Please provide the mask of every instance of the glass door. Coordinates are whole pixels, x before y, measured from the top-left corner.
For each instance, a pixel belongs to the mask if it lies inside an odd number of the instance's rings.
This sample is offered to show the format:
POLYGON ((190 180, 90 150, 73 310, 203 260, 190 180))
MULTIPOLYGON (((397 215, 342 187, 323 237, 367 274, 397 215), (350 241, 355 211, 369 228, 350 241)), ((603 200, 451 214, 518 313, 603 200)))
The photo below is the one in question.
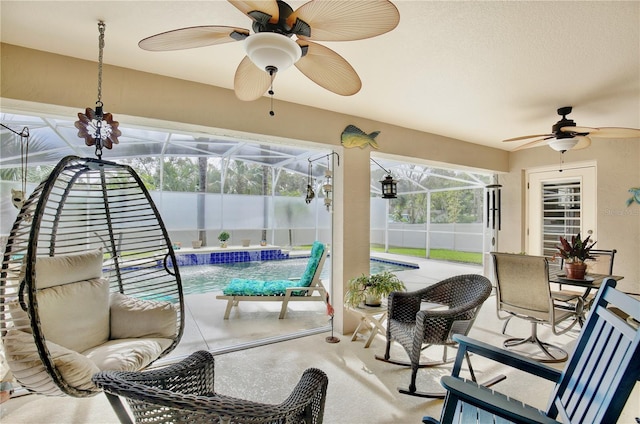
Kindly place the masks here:
POLYGON ((583 238, 590 234, 595 241, 596 237, 596 165, 591 165, 561 170, 532 170, 527 172, 527 254, 540 255, 551 257, 556 251, 555 247, 559 242, 559 236, 568 237, 580 233, 583 238))

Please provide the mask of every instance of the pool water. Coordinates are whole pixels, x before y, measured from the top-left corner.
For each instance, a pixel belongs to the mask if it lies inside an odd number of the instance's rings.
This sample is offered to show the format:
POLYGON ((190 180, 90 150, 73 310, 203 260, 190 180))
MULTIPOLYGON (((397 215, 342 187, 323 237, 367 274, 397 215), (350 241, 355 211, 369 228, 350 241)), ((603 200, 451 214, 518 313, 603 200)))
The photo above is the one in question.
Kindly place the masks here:
MULTIPOLYGON (((222 292, 223 287, 233 278, 242 278, 262 280, 269 280, 298 278, 303 274, 309 258, 294 258, 296 259, 228 263, 229 264, 183 266, 179 268, 182 281, 184 295, 212 292, 222 292)), ((386 271, 393 272, 417 268, 416 266, 371 260, 370 274, 376 274, 386 271)), ((327 259, 321 273, 321 278, 326 281, 330 276, 330 263, 327 259)))

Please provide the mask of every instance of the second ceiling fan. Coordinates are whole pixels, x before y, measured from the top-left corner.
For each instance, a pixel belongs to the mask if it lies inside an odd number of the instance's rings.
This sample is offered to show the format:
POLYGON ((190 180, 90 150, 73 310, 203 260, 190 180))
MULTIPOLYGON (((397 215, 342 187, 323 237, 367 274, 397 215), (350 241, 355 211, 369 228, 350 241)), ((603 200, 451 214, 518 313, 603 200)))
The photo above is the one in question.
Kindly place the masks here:
POLYGON ((273 96, 272 86, 276 73, 294 65, 307 77, 322 87, 337 94, 346 96, 356 94, 361 88, 360 78, 351 65, 337 53, 314 41, 348 41, 364 39, 383 34, 395 28, 399 22, 399 12, 392 2, 385 0, 359 1, 340 1, 312 0, 295 10, 282 0, 267 0, 247 1, 227 0, 252 20, 253 35, 248 29, 218 25, 181 28, 147 37, 139 42, 140 48, 151 51, 166 51, 187 49, 214 45, 237 41, 244 41, 247 55, 238 66, 234 79, 234 91, 239 99, 249 101, 258 99, 268 91, 273 96))
POLYGON ((599 128, 585 127, 578 127, 572 119, 566 118, 572 111, 572 106, 566 106, 558 109, 557 112, 562 118, 552 126, 552 132, 548 134, 540 134, 517 137, 503 140, 505 142, 510 142, 530 139, 535 137, 535 139, 516 148, 515 151, 539 146, 544 143, 548 144, 552 149, 563 153, 568 150, 575 149, 582 149, 591 146, 591 137, 598 138, 631 138, 640 137, 640 129, 615 127, 603 127, 599 128))

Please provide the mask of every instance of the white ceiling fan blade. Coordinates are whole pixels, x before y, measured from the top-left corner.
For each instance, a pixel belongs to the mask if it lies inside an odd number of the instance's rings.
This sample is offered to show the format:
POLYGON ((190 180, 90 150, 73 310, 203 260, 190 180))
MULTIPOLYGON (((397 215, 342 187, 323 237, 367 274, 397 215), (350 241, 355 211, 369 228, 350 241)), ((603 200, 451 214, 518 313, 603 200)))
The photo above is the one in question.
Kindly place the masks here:
POLYGON ((239 10, 255 21, 260 19, 260 16, 256 15, 255 12, 261 14, 270 16, 269 22, 274 24, 278 22, 279 16, 279 8, 276 0, 256 0, 254 1, 250 0, 246 1, 240 0, 227 0, 239 10))
POLYGON ((570 126, 560 127, 560 131, 570 133, 575 133, 590 134, 593 132, 598 130, 597 128, 587 127, 570 126))
POLYGON ((145 38, 138 43, 139 47, 145 50, 152 51, 165 51, 180 50, 222 44, 237 41, 249 35, 249 31, 247 29, 224 26, 198 26, 178 29, 161 33, 145 38))
POLYGON ((590 146, 592 142, 590 138, 587 136, 575 136, 576 139, 578 139, 578 143, 570 150, 577 150, 586 148, 590 146))
POLYGON ((594 132, 590 132, 590 136, 597 138, 640 138, 640 129, 629 128, 613 127, 604 127, 600 128, 596 128, 594 132))
POLYGON ((362 85, 361 81, 355 70, 342 56, 330 49, 322 45, 308 41, 297 40, 297 43, 303 47, 308 46, 306 54, 294 64, 304 75, 322 87, 337 94, 345 96, 353 95, 359 91, 362 85))
POLYGON ((234 90, 237 98, 244 101, 252 101, 262 97, 269 88, 271 84, 271 76, 265 71, 260 69, 252 62, 248 56, 245 56, 237 68, 234 79, 234 90))
POLYGON ((301 34, 297 34, 300 38, 318 41, 348 41, 364 39, 380 35, 392 30, 398 25, 400 17, 396 6, 388 0, 350 1, 325 1, 313 0, 304 4, 294 12, 291 16, 287 18, 287 23, 294 28, 297 18, 306 23, 311 29, 310 37, 306 37, 301 34))
POLYGON ((517 151, 529 148, 532 148, 544 143, 545 141, 555 137, 551 136, 552 137, 546 136, 548 137, 541 138, 524 144, 513 150, 517 151))
POLYGON ((552 134, 539 134, 537 135, 530 135, 517 137, 503 140, 503 142, 509 142, 522 140, 539 137, 551 137, 554 135, 552 134))

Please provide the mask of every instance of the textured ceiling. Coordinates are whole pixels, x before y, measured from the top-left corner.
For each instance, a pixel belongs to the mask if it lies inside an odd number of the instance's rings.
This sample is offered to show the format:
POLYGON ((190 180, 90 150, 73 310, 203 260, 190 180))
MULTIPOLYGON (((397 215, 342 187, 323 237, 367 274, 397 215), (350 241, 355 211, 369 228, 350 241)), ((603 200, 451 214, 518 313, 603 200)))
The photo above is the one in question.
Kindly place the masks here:
MULTIPOLYGON (((567 105, 575 107, 571 116, 579 126, 616 126, 640 128, 640 1, 393 1, 400 11, 400 25, 391 32, 368 40, 322 43, 340 54, 351 63, 362 79, 363 89, 352 97, 342 97, 322 89, 293 68, 278 74, 275 85, 276 97, 282 100, 340 112, 480 144, 509 149, 515 148, 517 144, 505 144, 499 140, 523 135, 547 133, 558 119, 556 108, 567 105)), ((97 21, 106 21, 105 63, 232 89, 235 68, 245 55, 241 42, 176 52, 147 52, 138 48, 137 41, 155 33, 187 26, 222 25, 250 28, 250 20, 226 1, 4 1, 0 2, 2 42, 97 61, 97 21)), ((289 1, 292 8, 297 9, 305 1, 289 1)))

